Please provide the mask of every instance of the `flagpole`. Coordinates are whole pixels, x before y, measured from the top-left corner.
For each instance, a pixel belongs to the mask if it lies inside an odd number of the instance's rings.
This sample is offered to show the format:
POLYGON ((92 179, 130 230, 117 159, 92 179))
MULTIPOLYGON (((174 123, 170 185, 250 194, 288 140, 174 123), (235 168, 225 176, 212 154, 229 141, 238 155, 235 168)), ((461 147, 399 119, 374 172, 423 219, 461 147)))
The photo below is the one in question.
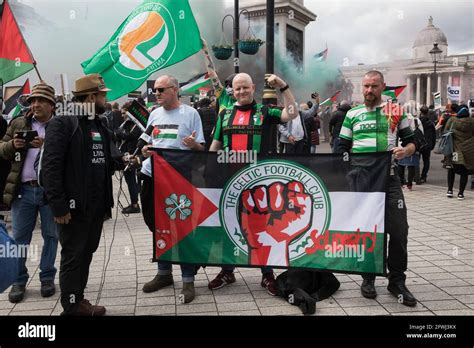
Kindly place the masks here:
POLYGON ((1 77, 0 79, 0 118, 3 113, 3 84, 4 86, 3 82, 3 80, 1 77))
MULTIPOLYGON (((33 61, 33 65, 36 72, 38 76, 40 81, 43 81, 36 64, 36 62, 32 53, 29 47, 27 42, 24 37, 19 25, 11 8, 11 6, 10 5, 10 10, 12 14, 13 19, 23 40, 27 49, 33 61)), ((4 3, 8 5, 8 0, 4 0, 4 3)))
POLYGON ((36 72, 39 78, 40 82, 43 81, 43 80, 40 74, 36 64, 36 61, 33 61, 33 65, 36 72))

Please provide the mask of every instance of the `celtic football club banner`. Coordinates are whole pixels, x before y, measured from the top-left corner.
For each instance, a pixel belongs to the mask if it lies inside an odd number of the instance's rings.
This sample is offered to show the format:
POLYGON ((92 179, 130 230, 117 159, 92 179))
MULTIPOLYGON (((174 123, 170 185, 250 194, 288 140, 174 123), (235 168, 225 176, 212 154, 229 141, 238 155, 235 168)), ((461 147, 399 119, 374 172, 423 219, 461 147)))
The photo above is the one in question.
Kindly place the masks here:
POLYGON ((99 73, 103 76, 106 86, 112 90, 108 94, 108 100, 114 100, 141 86, 150 74, 180 62, 199 51, 202 47, 199 30, 187 0, 145 0, 143 4, 139 5, 120 26, 110 40, 91 58, 81 64, 86 74, 99 73))
POLYGON ((154 228, 154 259, 183 263, 210 265, 262 266, 311 268, 354 273, 372 273, 383 274, 385 270, 385 207, 387 183, 390 174, 391 154, 385 153, 340 155, 296 156, 279 155, 268 157, 257 156, 253 153, 222 152, 214 153, 203 153, 172 150, 157 150, 153 156, 154 228))

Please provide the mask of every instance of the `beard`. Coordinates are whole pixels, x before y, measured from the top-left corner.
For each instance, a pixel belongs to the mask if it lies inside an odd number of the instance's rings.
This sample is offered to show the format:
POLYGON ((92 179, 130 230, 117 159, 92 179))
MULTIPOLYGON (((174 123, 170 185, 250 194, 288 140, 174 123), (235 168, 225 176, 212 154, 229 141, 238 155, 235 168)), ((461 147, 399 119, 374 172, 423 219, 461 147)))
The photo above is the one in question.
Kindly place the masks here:
POLYGON ((105 111, 105 105, 100 104, 96 102, 95 105, 95 112, 97 115, 101 115, 101 114, 105 113, 106 109, 105 111))
POLYGON ((380 98, 378 98, 373 94, 367 94, 369 95, 364 95, 364 101, 365 105, 372 107, 376 105, 380 100, 380 98))

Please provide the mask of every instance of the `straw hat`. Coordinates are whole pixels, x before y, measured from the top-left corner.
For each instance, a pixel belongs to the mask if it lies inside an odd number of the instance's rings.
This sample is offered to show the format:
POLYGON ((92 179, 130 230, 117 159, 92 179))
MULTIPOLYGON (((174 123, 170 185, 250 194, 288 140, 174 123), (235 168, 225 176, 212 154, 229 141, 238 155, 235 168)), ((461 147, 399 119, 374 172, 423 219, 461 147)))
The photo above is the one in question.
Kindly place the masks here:
POLYGON ((73 91, 74 96, 79 96, 91 94, 101 92, 107 92, 111 90, 111 89, 106 88, 104 80, 100 74, 90 74, 75 80, 75 89, 77 90, 73 91))

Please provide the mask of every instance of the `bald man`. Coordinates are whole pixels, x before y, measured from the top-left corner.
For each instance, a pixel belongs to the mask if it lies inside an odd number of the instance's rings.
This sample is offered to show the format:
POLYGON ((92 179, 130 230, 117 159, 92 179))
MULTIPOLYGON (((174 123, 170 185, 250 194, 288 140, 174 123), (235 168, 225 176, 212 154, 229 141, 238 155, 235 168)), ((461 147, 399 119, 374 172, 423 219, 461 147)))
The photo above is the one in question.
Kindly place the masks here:
MULTIPOLYGON (((289 88, 288 84, 276 75, 271 75, 268 79, 268 85, 274 88, 279 88, 284 100, 284 109, 272 108, 256 103, 254 99, 255 86, 249 74, 241 73, 235 76, 233 80, 233 91, 236 102, 232 107, 225 108, 219 113, 214 133, 214 138, 209 151, 227 150, 240 151, 255 151, 259 153, 266 153, 270 152, 271 125, 290 121, 299 115, 297 106, 293 95, 289 88)), ((234 271, 235 266, 225 265, 215 279, 210 282, 208 286, 210 290, 220 288, 235 281, 234 271)), ((273 269, 269 267, 262 267, 262 285, 270 295, 276 296, 277 292, 273 269)))

